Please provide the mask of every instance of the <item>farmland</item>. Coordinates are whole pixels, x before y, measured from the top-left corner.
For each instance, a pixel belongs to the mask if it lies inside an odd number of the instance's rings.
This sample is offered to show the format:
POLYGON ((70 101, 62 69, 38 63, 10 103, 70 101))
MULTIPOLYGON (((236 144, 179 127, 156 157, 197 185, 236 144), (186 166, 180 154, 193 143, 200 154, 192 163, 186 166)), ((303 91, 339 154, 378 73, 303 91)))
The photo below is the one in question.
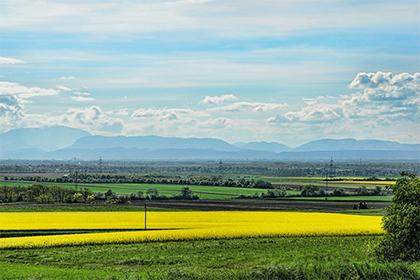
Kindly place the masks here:
MULTIPOLYGON (((110 189, 114 192, 120 194, 127 194, 140 191, 144 192, 150 189, 155 189, 162 195, 170 196, 179 194, 183 187, 189 187, 193 193, 197 195, 202 199, 228 199, 237 197, 241 195, 247 195, 249 196, 257 194, 265 193, 266 189, 250 188, 239 188, 231 187, 209 186, 183 185, 159 184, 138 184, 134 183, 98 184, 86 184, 64 183, 41 183, 45 185, 55 185, 73 189, 87 188, 94 192, 104 192, 110 189)), ((20 182, 2 181, 0 185, 5 186, 28 186, 34 184, 34 182, 18 181, 20 182)), ((290 194, 297 194, 298 192, 289 191, 290 194)))
POLYGON ((416 279, 420 268, 419 264, 383 263, 377 262, 370 252, 382 237, 378 236, 342 236, 340 237, 315 237, 247 238, 234 239, 178 241, 126 244, 90 245, 60 248, 16 249, 3 249, 0 254, 0 267, 2 279, 199 279, 340 279, 416 279))
MULTIPOLYGON (((340 177, 340 180, 334 181, 332 180, 328 181, 328 186, 331 187, 351 188, 355 188, 364 187, 373 188, 377 186, 384 187, 394 185, 396 181, 390 180, 364 180, 367 178, 359 177, 340 177)), ((275 185, 313 185, 323 187, 327 185, 327 182, 325 181, 325 177, 279 177, 261 176, 257 176, 257 178, 262 180, 266 180, 270 182, 275 185)))
POLYGON ((144 214, 137 212, 42 212, 0 213, 0 231, 7 232, 28 231, 28 236, 32 230, 108 230, 108 233, 86 233, 82 234, 15 237, 0 239, 0 248, 8 248, 35 247, 90 244, 115 243, 126 243, 156 241, 251 237, 278 236, 303 236, 350 235, 381 234, 380 217, 322 213, 274 212, 221 211, 215 212, 207 211, 181 212, 150 212, 148 216, 147 231, 123 231, 113 232, 113 230, 139 230, 144 228, 144 214))
POLYGON ((381 263, 376 261, 370 252, 381 239, 380 217, 321 213, 288 212, 266 211, 262 212, 232 211, 205 212, 195 211, 172 212, 152 211, 148 213, 150 222, 146 231, 142 230, 144 217, 141 212, 67 212, 58 211, 54 212, 0 212, 0 230, 3 234, 20 232, 21 236, 0 238, 0 266, 2 279, 104 279, 272 279, 334 279, 338 278, 347 279, 365 275, 390 279, 416 279, 420 270, 419 263, 381 263))
MULTIPOLYGON (((110 190, 121 196, 139 192, 147 193, 152 188, 165 198, 155 199, 145 198, 114 204, 106 200, 38 203, 34 200, 0 204, 0 279, 156 279, 338 279, 417 279, 420 272, 420 263, 391 262, 387 263, 379 262, 372 252, 382 238, 383 230, 381 224, 384 208, 390 204, 391 195, 357 195, 356 189, 375 190, 376 186, 384 190, 388 186, 394 184, 393 180, 347 177, 328 182, 328 189, 323 177, 280 177, 237 175, 234 179, 264 180, 272 183, 273 187, 286 190, 286 197, 264 197, 270 189, 253 187, 214 186, 193 184, 129 183, 75 183, 16 181, 2 181, 0 185, 24 189, 36 184, 81 192, 85 189, 95 193, 104 193, 110 190), (327 195, 305 197, 300 194, 307 187, 328 191, 327 195), (187 186, 200 199, 180 199, 175 197, 187 186), (336 188, 346 190, 347 194, 342 196, 334 196, 330 193, 336 188), (353 209, 361 201, 368 202, 368 209, 353 209), (144 204, 147 204, 147 229, 144 229, 144 204)), ((231 177, 220 177, 223 181, 231 177)))

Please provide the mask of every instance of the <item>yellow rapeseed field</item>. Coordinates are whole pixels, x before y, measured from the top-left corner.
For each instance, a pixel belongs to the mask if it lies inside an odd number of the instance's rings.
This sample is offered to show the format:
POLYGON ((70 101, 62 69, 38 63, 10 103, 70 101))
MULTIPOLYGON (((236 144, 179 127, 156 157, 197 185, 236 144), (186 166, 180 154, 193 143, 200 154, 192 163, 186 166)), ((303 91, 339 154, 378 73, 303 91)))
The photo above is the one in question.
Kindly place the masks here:
POLYGON ((0 230, 29 230, 78 229, 107 229, 111 230, 122 229, 140 229, 136 231, 122 231, 94 233, 17 237, 0 238, 0 248, 40 247, 49 246, 74 245, 106 243, 124 243, 154 241, 224 238, 275 236, 345 235, 382 234, 381 217, 375 216, 364 216, 341 214, 319 213, 256 211, 190 211, 188 212, 148 212, 148 231, 141 230, 144 226, 143 222, 144 217, 142 212, 38 212, 0 213, 0 230))

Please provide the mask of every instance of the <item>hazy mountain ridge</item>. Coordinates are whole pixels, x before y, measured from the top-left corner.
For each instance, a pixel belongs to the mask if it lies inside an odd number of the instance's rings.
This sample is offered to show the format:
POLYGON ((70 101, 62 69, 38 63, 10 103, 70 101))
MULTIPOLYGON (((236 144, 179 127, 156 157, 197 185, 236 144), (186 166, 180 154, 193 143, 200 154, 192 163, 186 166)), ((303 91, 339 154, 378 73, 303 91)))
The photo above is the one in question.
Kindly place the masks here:
POLYGON ((420 150, 420 144, 403 144, 395 141, 381 140, 372 139, 362 140, 358 140, 350 138, 342 139, 330 139, 321 139, 308 142, 293 149, 295 151, 329 151, 352 150, 409 150, 407 151, 416 150, 420 150))
POLYGON ((83 137, 75 141, 75 143, 68 148, 83 148, 88 149, 95 148, 116 148, 120 147, 127 148, 150 149, 212 149, 222 151, 238 151, 240 149, 222 140, 213 138, 187 138, 171 137, 149 136, 116 136, 112 137, 100 136, 89 136, 87 137, 83 137))
POLYGON ((238 143, 231 144, 220 139, 212 138, 191 138, 148 136, 105 136, 91 135, 84 130, 58 126, 53 127, 33 128, 24 128, 9 131, 0 135, 0 159, 57 159, 62 160, 74 158, 89 160, 101 157, 105 159, 140 160, 216 160, 220 159, 245 160, 313 160, 333 157, 339 159, 363 159, 392 160, 397 159, 420 160, 420 144, 404 144, 394 141, 374 140, 338 139, 322 139, 309 142, 295 148, 291 148, 285 145, 275 142, 260 142, 238 143))
POLYGON ((284 152, 292 150, 291 149, 291 148, 283 144, 276 142, 269 142, 262 141, 258 142, 240 142, 234 143, 234 145, 240 148, 245 149, 259 151, 268 151, 276 153, 284 152))
POLYGON ((91 134, 83 130, 64 126, 50 126, 46 127, 24 128, 13 129, 1 134, 0 135, 0 150, 13 151, 28 149, 32 149, 44 151, 50 151, 66 147, 74 143, 79 138, 91 135, 91 134))

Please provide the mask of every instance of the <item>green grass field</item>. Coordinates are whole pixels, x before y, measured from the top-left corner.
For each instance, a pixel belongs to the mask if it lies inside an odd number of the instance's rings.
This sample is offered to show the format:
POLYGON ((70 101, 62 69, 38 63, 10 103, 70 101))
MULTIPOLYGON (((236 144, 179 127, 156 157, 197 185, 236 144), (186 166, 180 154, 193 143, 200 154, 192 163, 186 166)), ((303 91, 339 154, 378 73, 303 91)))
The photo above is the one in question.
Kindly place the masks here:
MULTIPOLYGON (((39 184, 55 185, 73 189, 78 188, 87 188, 94 192, 105 192, 110 189, 116 193, 121 194, 127 194, 139 191, 145 192, 146 191, 153 188, 158 190, 159 194, 167 196, 179 195, 182 188, 187 186, 192 190, 194 194, 198 195, 200 199, 229 199, 237 197, 241 195, 251 195, 265 193, 266 189, 248 188, 240 188, 217 186, 176 185, 166 184, 145 184, 127 183, 105 184, 85 184, 63 183, 41 183, 39 184)), ((34 182, 16 182, 4 181, 0 183, 1 186, 26 186, 34 184, 34 182)), ((290 194, 296 194, 297 192, 290 191, 290 194)))
POLYGON ((0 251, 0 279, 7 279, 416 279, 419 275, 419 263, 378 263, 370 252, 382 237, 376 236, 360 236, 358 237, 320 237, 256 238, 220 240, 143 243, 138 244, 87 246, 35 249, 5 250, 0 251))

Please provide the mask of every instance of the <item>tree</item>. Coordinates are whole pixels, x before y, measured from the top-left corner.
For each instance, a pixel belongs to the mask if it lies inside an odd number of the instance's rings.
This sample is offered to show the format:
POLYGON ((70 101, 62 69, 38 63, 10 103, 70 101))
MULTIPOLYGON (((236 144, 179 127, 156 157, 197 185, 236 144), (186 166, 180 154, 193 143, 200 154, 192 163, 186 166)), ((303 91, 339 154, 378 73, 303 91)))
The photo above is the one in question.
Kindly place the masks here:
POLYGON ((386 260, 405 260, 412 261, 420 259, 420 180, 414 174, 402 173, 402 178, 398 180, 396 184, 393 188, 393 198, 391 206, 387 209, 386 214, 383 219, 383 226, 386 233, 384 238, 377 249, 378 256, 386 260))
POLYGON ((187 199, 193 198, 191 197, 193 196, 192 192, 189 187, 183 187, 181 190, 181 197, 187 199))

